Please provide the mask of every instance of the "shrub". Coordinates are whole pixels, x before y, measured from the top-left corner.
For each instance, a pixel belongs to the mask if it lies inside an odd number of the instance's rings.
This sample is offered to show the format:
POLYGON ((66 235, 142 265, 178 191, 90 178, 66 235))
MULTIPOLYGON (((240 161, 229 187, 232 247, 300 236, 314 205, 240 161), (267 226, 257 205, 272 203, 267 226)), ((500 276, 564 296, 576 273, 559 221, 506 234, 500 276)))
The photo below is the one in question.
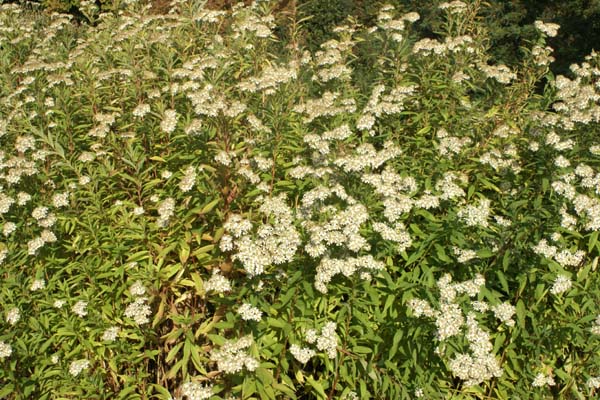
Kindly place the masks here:
POLYGON ((411 39, 416 13, 397 15, 392 7, 381 8, 373 27, 360 27, 349 20, 313 53, 278 38, 271 3, 262 2, 225 11, 209 11, 200 3, 180 1, 165 15, 152 14, 151 7, 131 3, 118 14, 99 14, 97 26, 73 25, 68 16, 30 14, 15 6, 2 6, 0 48, 3 100, 0 106, 0 219, 3 241, 0 245, 2 328, 0 335, 0 396, 15 399, 332 398, 589 398, 596 395, 599 383, 600 286, 597 273, 599 220, 598 55, 573 68, 574 79, 549 74, 550 51, 545 42, 557 27, 539 22, 536 39, 516 69, 490 63, 487 32, 477 18, 477 5, 458 1, 443 4, 442 39, 411 39))

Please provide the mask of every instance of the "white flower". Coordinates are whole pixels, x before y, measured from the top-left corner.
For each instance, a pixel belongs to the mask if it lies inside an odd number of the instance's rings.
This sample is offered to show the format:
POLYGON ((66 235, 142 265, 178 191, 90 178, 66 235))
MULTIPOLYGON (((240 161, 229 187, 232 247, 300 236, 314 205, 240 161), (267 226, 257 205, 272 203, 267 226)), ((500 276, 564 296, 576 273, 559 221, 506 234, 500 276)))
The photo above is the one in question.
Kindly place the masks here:
POLYGON ((142 206, 138 206, 133 209, 133 214, 136 215, 143 215, 144 213, 145 212, 143 207, 142 206))
POLYGON ((89 360, 85 359, 80 359, 82 360, 78 360, 74 361, 70 364, 69 371, 70 374, 75 377, 79 375, 82 371, 88 368, 90 364, 89 360))
POLYGON ((567 291, 571 288, 572 284, 572 283, 571 279, 566 275, 562 275, 562 274, 557 276, 550 291, 552 294, 557 295, 563 293, 567 291))
POLYGON ((8 357, 12 354, 12 347, 8 344, 3 341, 0 341, 0 360, 1 360, 8 357))
POLYGON ((59 309, 63 307, 66 302, 63 300, 55 300, 53 304, 53 308, 54 307, 59 309))
POLYGON ((150 306, 146 303, 148 298, 142 297, 137 297, 134 302, 128 305, 125 311, 125 316, 134 320, 136 324, 140 325, 145 324, 150 322, 149 317, 152 313, 150 306))
POLYGON ((72 308, 73 313, 74 313, 80 317, 83 317, 87 315, 87 304, 89 304, 85 301, 81 301, 80 299, 72 308))
POLYGON ((17 307, 13 307, 13 308, 9 310, 6 316, 6 320, 10 325, 14 325, 19 321, 21 316, 20 311, 17 307))
POLYGON ((591 377, 587 380, 586 384, 591 390, 598 389, 600 388, 600 376, 598 377, 591 377))
POLYGON ((242 318, 242 319, 247 321, 252 320, 259 322, 260 322, 262 314, 262 312, 256 307, 255 307, 248 303, 244 303, 243 305, 238 308, 238 314, 240 314, 242 318))
POLYGON ((242 351, 252 344, 252 336, 245 336, 235 342, 231 341, 226 343, 218 350, 214 350, 211 355, 211 360, 217 362, 218 369, 226 373, 236 373, 245 368, 249 371, 254 371, 259 365, 258 361, 242 351))
POLYGON ((478 205, 469 205, 458 210, 458 216, 469 226, 475 226, 488 227, 488 219, 490 212, 490 203, 491 203, 489 199, 481 199, 478 205))
POLYGON ((135 296, 142 296, 146 293, 146 289, 143 284, 140 280, 138 280, 133 284, 131 285, 130 289, 130 293, 135 296))
POLYGON ((64 193, 60 193, 54 194, 52 200, 54 207, 58 208, 65 207, 69 205, 69 194, 70 193, 66 192, 64 193))
POLYGON ((316 339, 316 345, 319 350, 326 352, 329 358, 332 359, 336 358, 337 348, 337 337, 335 331, 337 327, 336 323, 332 322, 328 322, 323 328, 320 335, 316 339))
POLYGON ((196 172, 194 166, 190 166, 185 170, 184 175, 179 183, 179 188, 183 193, 190 191, 193 187, 195 183, 196 177, 196 172))
POLYGON ((546 385, 551 386, 555 385, 555 382, 552 377, 548 376, 547 376, 543 373, 539 373, 536 377, 532 383, 532 386, 536 387, 540 387, 546 385))
POLYGON ((210 291, 214 291, 218 293, 222 293, 227 292, 231 290, 231 285, 228 279, 221 275, 219 270, 214 270, 212 275, 210 279, 204 284, 204 288, 207 292, 210 291))
POLYGON ((496 317, 503 322, 508 326, 514 326, 515 322, 512 318, 516 311, 516 308, 512 305, 506 302, 490 307, 496 317))
POLYGON ((48 214, 48 209, 49 208, 40 206, 41 207, 36 207, 32 212, 32 217, 39 221, 40 220, 45 219, 48 214))
POLYGON ((309 348, 302 348, 299 346, 295 344, 294 344, 290 346, 290 351, 296 360, 304 364, 308 362, 312 357, 316 355, 315 351, 309 348))
POLYGON ((102 339, 100 340, 111 342, 115 340, 121 328, 114 326, 107 329, 103 332, 102 339))
POLYGON ((2 232, 4 236, 8 236, 12 234, 16 229, 16 224, 12 222, 6 222, 3 227, 2 232))
MULTIPOLYGON (((1 250, 0 248, 0 265, 2 265, 8 255, 8 250, 6 248, 2 248, 1 250)), ((0 244, 2 244, 1 242, 0 244)))
POLYGON ((225 151, 221 151, 213 158, 216 162, 225 166, 230 166, 231 164, 231 158, 230 154, 225 151))
MULTIPOLYGON (((21 206, 24 205, 31 200, 31 195, 25 192, 19 192, 17 195, 17 204, 21 206)), ((0 212, 1 214, 1 210, 0 212)))
POLYGON ((187 398, 187 400, 202 400, 209 399, 212 395, 213 385, 204 386, 199 383, 191 382, 187 382, 181 386, 181 394, 187 398))
POLYGON ((163 119, 160 125, 161 130, 166 133, 172 133, 175 129, 177 124, 178 116, 177 112, 175 110, 171 109, 165 111, 163 119))
POLYGON ((34 280, 30 287, 31 292, 32 291, 36 291, 45 288, 45 285, 46 283, 44 279, 38 279, 34 280))
POLYGON ((557 34, 560 27, 560 25, 553 23, 544 23, 543 21, 537 20, 534 24, 537 29, 548 36, 549 37, 555 37, 557 34))
POLYGON ((140 118, 144 117, 147 113, 149 113, 151 109, 149 105, 148 104, 140 103, 132 112, 133 116, 140 118))

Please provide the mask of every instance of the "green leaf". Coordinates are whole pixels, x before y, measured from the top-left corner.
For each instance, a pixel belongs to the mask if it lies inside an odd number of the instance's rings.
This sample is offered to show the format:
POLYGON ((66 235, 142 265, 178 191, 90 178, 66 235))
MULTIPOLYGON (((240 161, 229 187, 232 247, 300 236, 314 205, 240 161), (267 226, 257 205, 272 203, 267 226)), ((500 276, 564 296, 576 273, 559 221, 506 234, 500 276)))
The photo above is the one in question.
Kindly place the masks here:
POLYGON ((327 396, 325 392, 323 387, 320 382, 315 381, 311 374, 306 379, 307 382, 316 392, 317 397, 321 400, 326 400, 327 396))
POLYGON ((215 206, 219 203, 220 199, 218 198, 210 202, 203 207, 201 211, 202 214, 206 214, 213 210, 215 206))

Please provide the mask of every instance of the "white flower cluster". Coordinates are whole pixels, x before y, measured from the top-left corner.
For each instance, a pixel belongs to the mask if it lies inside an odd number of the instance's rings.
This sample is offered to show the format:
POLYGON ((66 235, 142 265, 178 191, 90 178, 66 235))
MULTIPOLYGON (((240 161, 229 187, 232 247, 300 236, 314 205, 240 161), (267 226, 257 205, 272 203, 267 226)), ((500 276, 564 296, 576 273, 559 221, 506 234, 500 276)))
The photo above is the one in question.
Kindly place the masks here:
POLYGON ((142 296, 146 293, 146 289, 142 281, 138 280, 132 284, 129 289, 130 293, 134 296, 142 296))
POLYGON ((373 89, 369 100, 362 111, 361 115, 356 124, 357 129, 367 131, 373 135, 372 129, 377 119, 383 115, 393 115, 402 112, 405 108, 405 104, 410 100, 411 96, 417 92, 418 85, 400 86, 392 88, 388 94, 384 94, 386 90, 385 85, 376 85, 373 89))
POLYGON ((247 79, 238 84, 238 88, 243 91, 254 92, 262 92, 266 95, 274 94, 281 85, 297 78, 298 66, 293 61, 287 66, 283 66, 269 65, 262 70, 260 76, 247 78, 247 79))
POLYGON ((549 245, 546 239, 541 239, 537 245, 533 246, 533 250, 536 254, 544 256, 546 258, 553 259, 559 264, 564 267, 567 266, 576 266, 580 265, 584 258, 586 254, 583 250, 579 250, 572 252, 566 249, 560 251, 557 247, 553 245, 549 245))
POLYGON ((350 76, 352 71, 347 65, 345 56, 351 49, 354 43, 350 40, 345 40, 341 42, 334 39, 332 39, 321 44, 321 50, 314 54, 317 67, 316 73, 313 77, 313 80, 319 80, 324 83, 334 79, 347 80, 350 76))
POLYGON ((591 332, 596 335, 600 335, 600 314, 599 314, 596 319, 594 324, 591 329, 591 332))
POLYGON ((88 302, 80 300, 81 301, 76 302, 76 303, 72 308, 73 313, 79 316, 80 317, 84 317, 88 314, 87 308, 88 302))
POLYGON ((292 344, 289 349, 292 354, 296 360, 297 360, 303 364, 306 364, 312 357, 316 355, 316 352, 312 349, 305 347, 301 347, 295 344, 292 344))
POLYGON ((353 98, 339 99, 340 93, 326 91, 320 99, 311 99, 302 104, 296 105, 293 109, 294 112, 300 113, 306 115, 303 122, 309 123, 313 121, 314 119, 325 116, 332 116, 345 113, 353 113, 356 109, 356 103, 353 98))
POLYGON ((381 235, 382 239, 396 243, 396 249, 398 252, 402 252, 412 245, 412 240, 403 223, 397 221, 393 227, 391 227, 386 224, 377 222, 373 224, 373 229, 381 235))
POLYGON ((220 151, 215 155, 214 160, 218 163, 224 166, 230 166, 232 162, 232 157, 228 152, 224 151, 220 151))
POLYGON ((6 315, 6 319, 7 323, 11 325, 15 325, 20 319, 21 315, 20 311, 18 307, 13 307, 8 311, 6 315))
POLYGON ((369 143, 364 143, 358 146, 351 155, 338 157, 333 161, 335 165, 342 168, 346 172, 356 172, 365 170, 367 168, 373 169, 378 168, 386 162, 402 154, 402 150, 392 142, 387 141, 381 150, 377 151, 373 145, 369 143))
POLYGON ((102 114, 104 113, 98 113, 94 115, 94 119, 98 124, 91 129, 88 133, 89 136, 95 137, 100 139, 106 137, 106 136, 110 130, 110 127, 115 123, 116 119, 119 115, 118 113, 102 114))
POLYGON ((563 293, 569 290, 572 286, 572 281, 567 275, 561 274, 556 277, 550 290, 550 292, 554 295, 558 295, 563 293))
POLYGON ((132 112, 133 117, 142 118, 151 111, 151 109, 150 105, 144 103, 140 103, 142 104, 137 105, 132 112))
POLYGON ((394 171, 392 167, 386 166, 380 174, 364 174, 361 178, 363 182, 370 184, 373 188, 375 193, 383 196, 384 212, 384 216, 391 222, 397 221, 403 214, 408 213, 412 208, 415 202, 409 197, 416 193, 417 189, 417 184, 415 179, 410 176, 402 176, 394 171))
POLYGON ((187 94, 187 98, 191 101, 194 106, 194 111, 200 116, 204 115, 214 117, 218 116, 222 113, 225 117, 233 118, 241 114, 246 109, 246 105, 236 100, 228 103, 223 94, 218 92, 211 84, 208 84, 203 88, 187 94))
MULTIPOLYGON (((249 275, 254 276, 262 274, 267 266, 274 265, 279 265, 292 260, 298 247, 301 243, 300 237, 293 225, 293 217, 292 210, 287 206, 285 194, 270 198, 264 198, 259 210, 265 217, 270 218, 273 222, 262 224, 257 230, 255 236, 246 231, 245 227, 238 231, 229 232, 235 237, 233 244, 237 251, 233 254, 232 259, 240 261, 249 275)), ((232 223, 227 225, 231 227, 236 225, 232 223)))
POLYGON ((15 203, 15 200, 11 197, 1 192, 0 193, 0 215, 2 215, 8 213, 9 209, 10 209, 11 205, 15 203))
POLYGON ((181 394, 189 400, 204 400, 208 399, 212 397, 213 391, 213 386, 209 385, 205 386, 199 383, 193 382, 185 382, 181 387, 181 394))
POLYGON ((331 130, 325 132, 321 134, 310 134, 304 135, 303 141, 308 144, 311 149, 315 150, 324 155, 329 154, 330 150, 330 142, 334 140, 343 140, 352 135, 352 131, 347 124, 345 124, 331 130))
POLYGON ((349 277, 360 271, 362 278, 369 277, 371 273, 385 269, 385 263, 375 260, 372 255, 359 256, 355 258, 351 257, 343 259, 333 259, 326 257, 322 258, 316 270, 315 284, 315 288, 322 293, 328 293, 327 284, 332 280, 335 275, 342 274, 347 277, 349 277))
POLYGON ((469 146, 473 141, 468 137, 461 138, 453 136, 449 136, 448 132, 444 128, 440 128, 436 134, 439 141, 438 151, 441 156, 451 157, 458 154, 462 151, 463 147, 469 146))
POLYGON ((218 350, 213 350, 211 354, 211 361, 217 362, 218 368, 221 371, 225 373, 236 373, 241 371, 245 368, 249 371, 254 371, 259 366, 259 362, 243 351, 252 345, 252 336, 245 336, 235 342, 231 341, 226 343, 218 350))
POLYGON ((70 196, 69 192, 66 192, 62 193, 58 193, 54 194, 52 198, 52 202, 54 207, 57 208, 65 207, 69 205, 69 196, 70 196))
POLYGON ((488 227, 488 218, 490 214, 490 205, 491 203, 489 199, 484 198, 479 200, 479 205, 468 205, 459 209, 457 215, 465 222, 467 226, 479 226, 484 228, 488 227))
POLYGON ((441 193, 440 198, 442 200, 451 200, 464 197, 466 196, 466 192, 462 189, 460 185, 468 185, 468 178, 465 174, 452 172, 446 172, 442 178, 436 182, 435 189, 441 193))
POLYGON ((235 20, 234 29, 238 35, 247 31, 252 32, 259 38, 268 38, 271 34, 271 30, 274 26, 274 19, 273 15, 258 16, 253 14, 240 15, 236 13, 235 16, 240 18, 235 20))
POLYGON ((12 353, 12 349, 11 345, 4 342, 5 341, 0 341, 0 360, 10 357, 10 356, 12 353))
POLYGON ((560 27, 560 25, 553 23, 544 23, 543 21, 537 20, 536 20, 534 24, 534 25, 539 31, 543 33, 549 37, 555 37, 558 33, 558 31, 560 27))
POLYGON ((546 385, 551 386, 555 385, 555 381, 554 381, 553 377, 552 377, 541 372, 540 371, 532 383, 533 388, 534 387, 541 387, 546 385))
POLYGON ((458 247, 454 246, 453 248, 453 252, 456 257, 457 255, 457 261, 460 263, 465 263, 473 259, 477 258, 476 252, 472 250, 466 249, 462 249, 458 247))
POLYGON ((412 52, 416 54, 421 54, 426 56, 432 54, 439 55, 443 54, 446 50, 446 46, 442 43, 434 39, 429 38, 425 38, 416 42, 413 46, 412 52))
POLYGON ((43 279, 37 279, 33 281, 30 287, 30 288, 31 291, 35 291, 40 290, 45 288, 46 284, 45 280, 43 279))
POLYGON ((484 153, 479 157, 479 162, 491 166, 496 171, 505 170, 513 172, 515 174, 519 174, 523 168, 519 165, 517 148, 513 145, 509 145, 502 148, 494 149, 484 153))
POLYGON ((195 167, 191 166, 189 166, 185 171, 183 176, 179 183, 179 189, 184 193, 188 192, 192 189, 195 184, 196 176, 196 172, 195 167))
POLYGON ((71 363, 69 367, 69 372, 72 376, 76 377, 77 376, 84 370, 88 368, 89 368, 90 362, 89 360, 85 359, 81 359, 71 362, 71 363))
POLYGON ((395 9, 392 5, 387 4, 382 7, 379 12, 377 17, 378 27, 389 33, 393 41, 402 42, 403 37, 401 32, 405 29, 405 21, 413 23, 419 20, 420 18, 419 14, 415 12, 408 13, 397 19, 393 19, 392 11, 395 9))
POLYGON ((329 322, 321 329, 321 333, 317 335, 317 331, 315 329, 311 329, 306 332, 305 338, 306 342, 311 344, 315 344, 318 350, 325 352, 330 359, 334 359, 336 357, 337 349, 337 336, 335 332, 338 325, 334 322, 329 322))
POLYGON ((600 110, 598 106, 600 95, 597 91, 594 80, 587 79, 587 83, 581 79, 590 76, 595 76, 592 66, 588 63, 584 63, 580 66, 574 65, 571 68, 576 77, 572 80, 564 76, 560 75, 556 78, 555 85, 558 90, 557 95, 559 100, 554 103, 552 107, 559 114, 557 124, 561 125, 568 130, 572 130, 577 123, 581 123, 586 124, 600 121, 600 110))
POLYGON ((208 281, 204 283, 204 288, 207 292, 209 291, 213 291, 218 293, 222 293, 226 292, 231 291, 231 284, 229 280, 220 273, 221 270, 215 269, 211 277, 208 281))
POLYGON ((463 383, 467 386, 477 385, 494 377, 500 377, 504 373, 498 361, 492 353, 493 347, 489 334, 480 328, 473 312, 467 315, 467 332, 466 337, 469 342, 469 347, 472 354, 461 353, 454 356, 450 363, 450 368, 455 375, 466 382, 463 383))
POLYGON ((600 389, 600 376, 595 376, 597 377, 589 377, 586 383, 586 387, 587 385, 591 390, 600 389))
POLYGON ((508 326, 514 326, 515 322, 512 318, 516 312, 516 308, 509 303, 505 302, 491 307, 491 310, 497 318, 508 326))
POLYGON ((8 250, 5 248, 0 248, 0 265, 2 265, 8 255, 8 250))
POLYGON ((157 225, 160 227, 166 227, 171 217, 173 216, 175 207, 175 200, 170 197, 162 201, 159 205, 157 210, 159 217, 157 220, 157 225))
POLYGON ((244 303, 239 307, 237 312, 241 316, 243 320, 248 321, 253 320, 260 323, 262 316, 262 312, 257 308, 248 303, 244 303))
POLYGON ((492 66, 486 64, 480 63, 477 67, 489 78, 494 79, 500 83, 504 84, 508 84, 512 81, 516 79, 516 74, 510 70, 510 68, 503 64, 492 66))
MULTIPOLYGON (((450 361, 450 368, 456 376, 463 380, 467 386, 476 385, 491 378, 501 376, 503 372, 498 362, 492 353, 493 347, 491 343, 490 335, 479 326, 474 312, 470 312, 465 316, 460 306, 456 301, 457 295, 465 293, 470 297, 476 297, 485 283, 483 276, 479 275, 472 280, 451 284, 451 275, 447 274, 438 279, 437 285, 440 292, 440 305, 438 310, 434 309, 426 300, 418 299, 410 299, 408 306, 416 317, 425 316, 433 319, 437 329, 436 335, 439 342, 460 334, 463 326, 467 326, 465 337, 469 344, 470 353, 457 353, 450 361)), ((516 309, 509 304, 503 303, 491 308, 497 318, 510 326, 515 325, 512 316, 516 309)), ((472 302, 473 308, 480 312, 486 312, 489 308, 485 302, 472 302)), ((442 349, 438 353, 442 355, 442 349)))
POLYGON ((141 296, 137 296, 134 301, 127 306, 124 313, 125 316, 134 320, 137 325, 145 324, 150 322, 149 316, 152 314, 151 307, 147 304, 148 298, 141 296))
POLYGON ((174 132, 175 129, 177 124, 178 119, 178 115, 176 111, 177 110, 170 109, 165 111, 163 118, 160 125, 161 130, 166 133, 170 133, 174 132))
POLYGON ((120 332, 120 328, 115 326, 108 328, 103 332, 103 334, 100 340, 110 342, 114 341, 117 337, 119 332, 120 332))
POLYGON ((326 253, 331 246, 337 246, 344 247, 354 252, 370 249, 366 239, 359 234, 360 226, 368 220, 368 213, 365 206, 361 204, 354 204, 345 209, 339 210, 333 206, 320 210, 325 218, 328 213, 333 214, 329 218, 319 222, 315 222, 310 220, 305 220, 302 224, 310 236, 309 242, 305 245, 305 249, 310 256, 314 258, 321 256, 326 253))
POLYGON ((458 0, 453 0, 455 1, 441 3, 438 7, 439 9, 444 10, 450 13, 451 14, 459 14, 465 12, 467 9, 467 4, 463 2, 458 0))

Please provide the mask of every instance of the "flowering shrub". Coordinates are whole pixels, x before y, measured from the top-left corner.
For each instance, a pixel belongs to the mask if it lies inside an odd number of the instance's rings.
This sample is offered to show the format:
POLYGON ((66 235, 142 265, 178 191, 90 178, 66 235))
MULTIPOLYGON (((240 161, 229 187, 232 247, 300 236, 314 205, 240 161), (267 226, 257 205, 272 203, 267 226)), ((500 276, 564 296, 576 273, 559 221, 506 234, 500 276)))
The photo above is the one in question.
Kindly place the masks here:
POLYGON ((485 30, 477 20, 477 5, 458 1, 442 3, 444 40, 418 39, 410 32, 418 13, 398 15, 391 6, 382 7, 372 28, 349 23, 334 30, 337 36, 312 54, 298 46, 296 24, 288 24, 290 42, 279 41, 270 3, 240 4, 230 12, 206 10, 200 3, 180 1, 166 14, 152 13, 152 8, 128 1, 118 14, 99 14, 97 27, 74 26, 66 15, 39 16, 7 4, 0 9, 2 96, 0 107, 0 253, 2 324, 0 335, 0 398, 208 399, 251 398, 591 398, 600 389, 600 281, 598 275, 600 212, 600 78, 600 58, 593 53, 567 77, 548 74, 552 51, 544 41, 559 28, 538 21, 539 39, 526 50, 526 61, 516 69, 490 64, 485 30))

